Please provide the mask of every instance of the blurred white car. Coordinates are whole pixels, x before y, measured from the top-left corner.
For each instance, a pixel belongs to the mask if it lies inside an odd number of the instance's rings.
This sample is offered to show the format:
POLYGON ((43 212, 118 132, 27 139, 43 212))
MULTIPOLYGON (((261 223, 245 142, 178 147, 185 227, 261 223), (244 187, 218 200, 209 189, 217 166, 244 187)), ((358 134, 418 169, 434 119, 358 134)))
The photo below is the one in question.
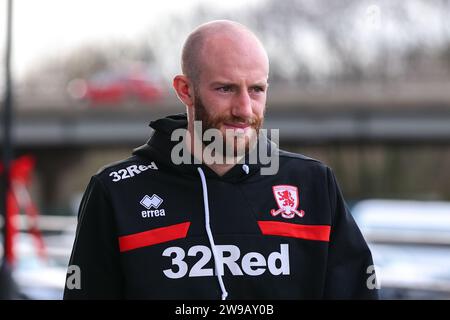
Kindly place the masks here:
POLYGON ((352 213, 371 249, 381 290, 380 294, 382 299, 450 299, 450 202, 387 200, 365 200, 357 203, 352 209, 352 213))

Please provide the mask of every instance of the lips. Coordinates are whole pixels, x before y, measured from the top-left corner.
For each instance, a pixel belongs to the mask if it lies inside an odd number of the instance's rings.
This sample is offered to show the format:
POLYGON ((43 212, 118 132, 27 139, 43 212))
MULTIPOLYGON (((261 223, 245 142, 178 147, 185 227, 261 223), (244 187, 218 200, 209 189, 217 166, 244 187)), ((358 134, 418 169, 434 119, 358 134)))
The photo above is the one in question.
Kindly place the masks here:
POLYGON ((232 129, 245 129, 249 127, 250 127, 250 125, 246 123, 224 123, 224 126, 232 129))

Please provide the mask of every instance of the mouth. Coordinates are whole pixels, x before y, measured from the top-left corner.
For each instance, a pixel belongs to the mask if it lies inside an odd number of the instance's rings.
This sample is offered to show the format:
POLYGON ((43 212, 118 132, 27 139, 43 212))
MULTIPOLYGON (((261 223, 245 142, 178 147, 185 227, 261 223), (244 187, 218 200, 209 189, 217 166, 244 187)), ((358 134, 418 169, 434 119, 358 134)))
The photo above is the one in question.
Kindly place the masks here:
POLYGON ((248 128, 250 128, 250 125, 246 123, 223 123, 223 125, 225 129, 240 130, 244 130, 244 131, 248 128))

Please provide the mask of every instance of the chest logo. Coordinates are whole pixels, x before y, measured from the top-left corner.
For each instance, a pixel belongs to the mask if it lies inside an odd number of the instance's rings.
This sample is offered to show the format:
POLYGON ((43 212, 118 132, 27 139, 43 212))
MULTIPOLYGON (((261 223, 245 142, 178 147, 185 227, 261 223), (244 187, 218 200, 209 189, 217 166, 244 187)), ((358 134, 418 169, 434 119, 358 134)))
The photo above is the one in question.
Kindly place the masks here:
POLYGON ((276 201, 279 208, 277 209, 272 209, 270 212, 272 216, 278 216, 280 213, 283 218, 290 219, 294 218, 296 216, 303 217, 306 213, 302 210, 297 210, 299 205, 299 194, 297 186, 285 185, 277 185, 272 187, 274 196, 276 201))
POLYGON ((143 218, 150 218, 162 216, 165 216, 165 210, 163 209, 158 209, 163 201, 163 199, 158 196, 159 195, 153 194, 151 197, 147 195, 144 196, 140 202, 140 204, 146 208, 148 210, 143 210, 141 213, 143 218), (150 210, 153 209, 155 210, 150 210))

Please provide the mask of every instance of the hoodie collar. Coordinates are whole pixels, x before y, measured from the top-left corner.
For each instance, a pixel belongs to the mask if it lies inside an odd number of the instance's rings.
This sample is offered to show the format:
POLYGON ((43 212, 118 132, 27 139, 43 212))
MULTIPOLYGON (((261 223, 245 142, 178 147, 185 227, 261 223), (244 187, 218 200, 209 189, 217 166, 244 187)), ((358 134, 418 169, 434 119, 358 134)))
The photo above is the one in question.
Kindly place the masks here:
MULTIPOLYGON (((190 154, 191 161, 190 164, 181 164, 177 165, 172 162, 171 157, 172 150, 180 141, 171 141, 171 136, 173 131, 180 128, 187 129, 187 117, 186 113, 180 113, 156 120, 150 122, 149 126, 155 129, 147 143, 133 150, 133 154, 156 161, 157 165, 184 175, 194 176, 198 176, 197 168, 200 167, 203 171, 206 178, 211 178, 233 183, 242 181, 259 172, 261 167, 261 163, 250 164, 248 159, 252 158, 248 155, 235 165, 224 175, 220 176, 205 164, 195 164, 193 156, 190 154)), ((262 142, 269 145, 267 139, 262 142)), ((251 152, 257 152, 257 147, 251 152)))

